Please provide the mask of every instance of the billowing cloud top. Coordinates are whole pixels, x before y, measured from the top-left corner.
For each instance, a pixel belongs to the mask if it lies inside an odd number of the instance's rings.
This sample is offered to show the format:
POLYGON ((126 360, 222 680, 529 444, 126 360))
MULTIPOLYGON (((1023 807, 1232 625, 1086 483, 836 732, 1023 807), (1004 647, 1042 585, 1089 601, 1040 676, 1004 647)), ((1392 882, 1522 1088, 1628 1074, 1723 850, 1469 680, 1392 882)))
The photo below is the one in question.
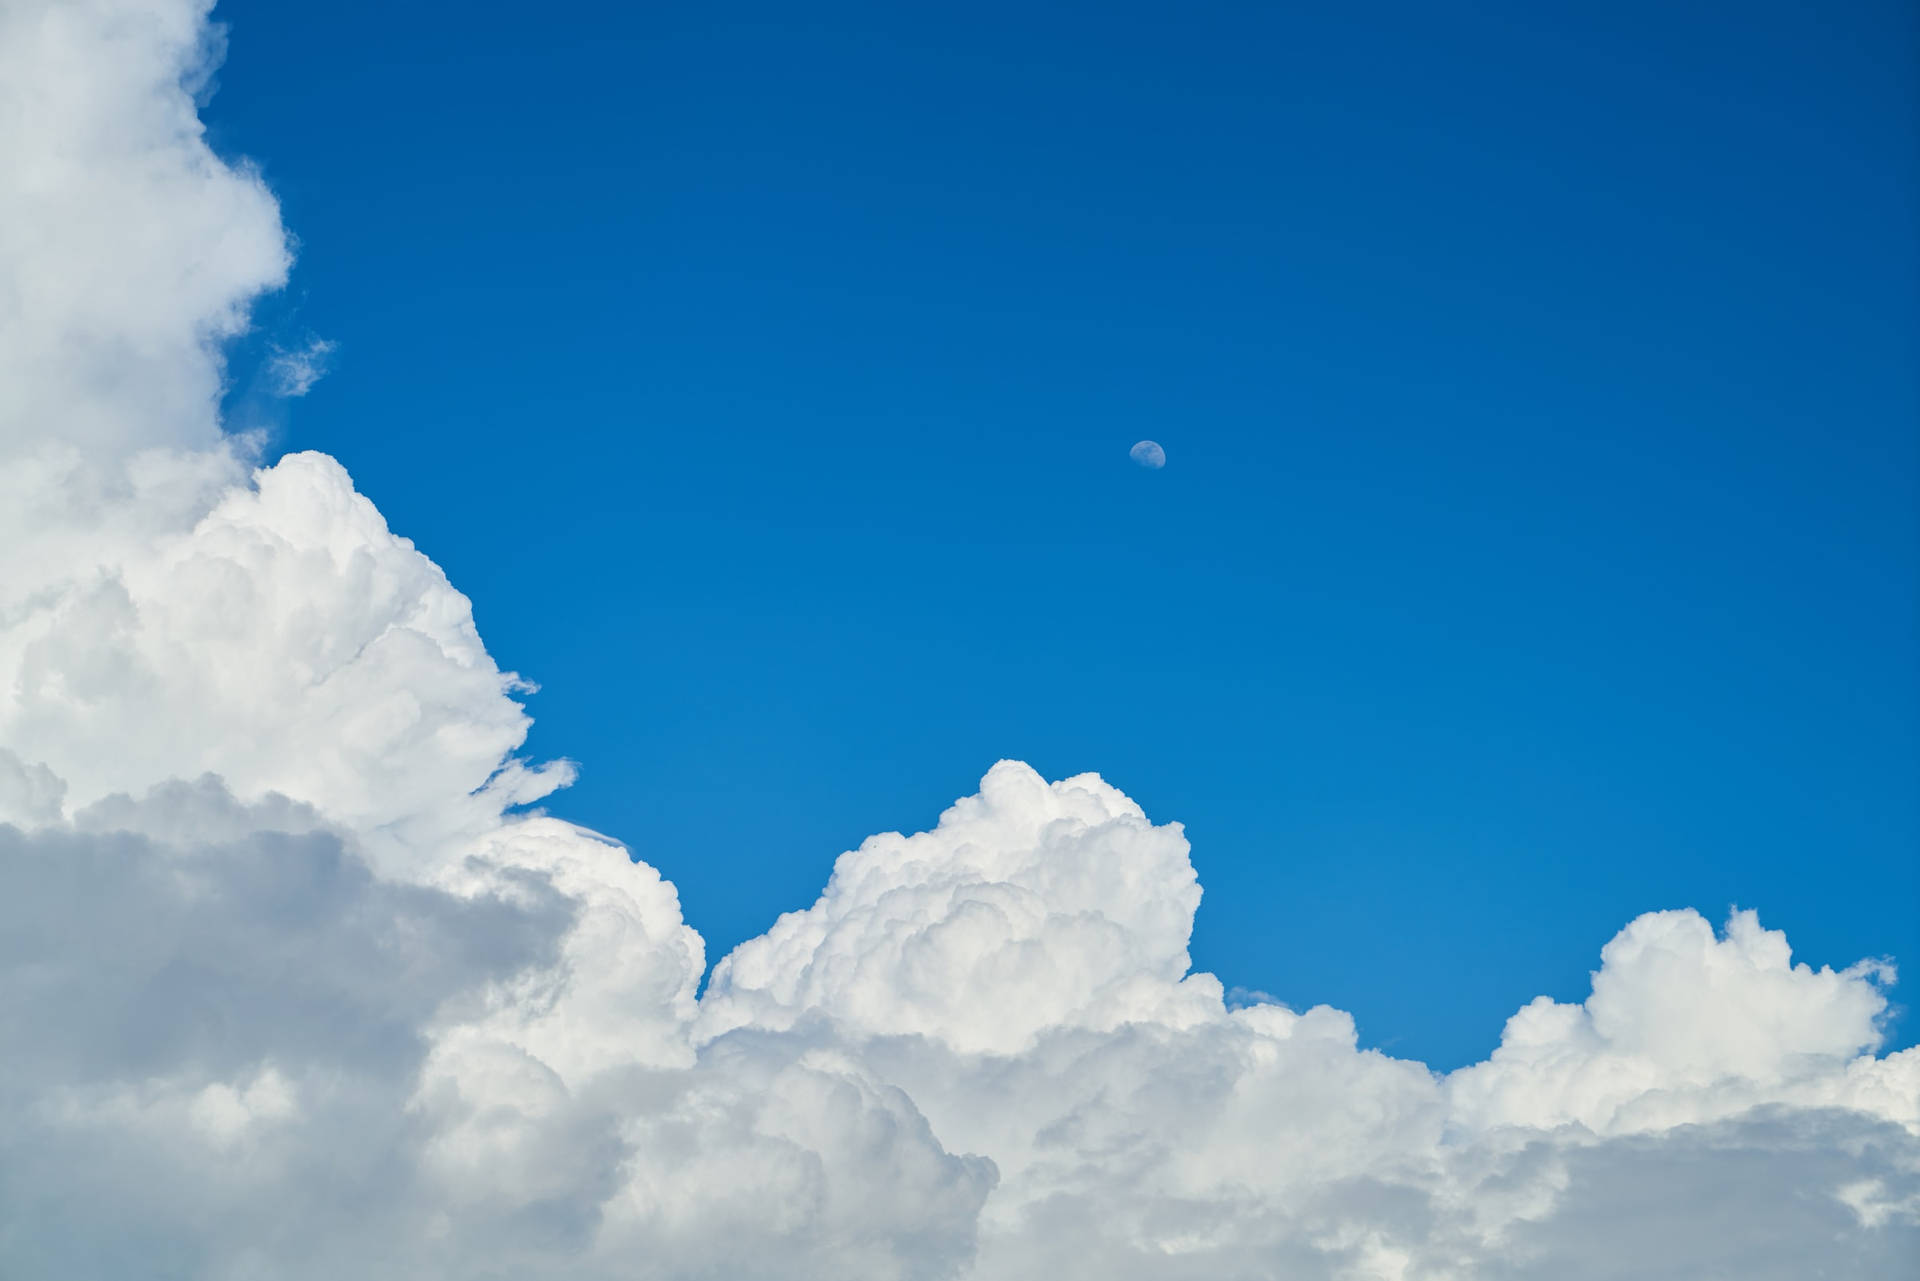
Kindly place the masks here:
POLYGON ((1716 929, 1687 910, 1641 916, 1605 946, 1585 1003, 1535 1002, 1513 1016, 1490 1060, 1446 1076, 1357 1046, 1351 1018, 1331 1008, 1229 1007, 1186 950, 1201 891, 1184 837, 1092 774, 1055 782, 1003 761, 926 833, 878 835, 842 857, 820 899, 720 961, 698 999, 707 958, 669 883, 605 838, 515 808, 566 782, 569 766, 518 761, 528 722, 455 589, 322 454, 294 454, 264 468, 217 420, 221 343, 287 271, 286 238, 270 193, 203 145, 192 96, 217 45, 196 0, 13 0, 0 15, 0 739, 0 1275, 40 1277, 1113 1278, 1898 1277, 1920 1243, 1920 1054, 1876 1055, 1890 966, 1811 970, 1749 912, 1716 929))
POLYGON ((930 833, 876 836, 840 859, 827 889, 814 908, 782 917, 767 934, 743 945, 717 966, 703 1009, 703 1036, 741 1025, 788 1028, 805 1012, 827 1013, 844 1031, 859 1035, 924 1035, 963 1051, 1016 1052, 1048 1030, 1072 1026, 1110 1030, 1145 1018, 1183 1026, 1220 1003, 1220 986, 1207 975, 1187 979, 1187 944, 1201 891, 1178 826, 1154 827, 1132 801, 1091 774, 1049 785, 1027 766, 1009 760, 989 771, 978 795, 956 803, 930 833))

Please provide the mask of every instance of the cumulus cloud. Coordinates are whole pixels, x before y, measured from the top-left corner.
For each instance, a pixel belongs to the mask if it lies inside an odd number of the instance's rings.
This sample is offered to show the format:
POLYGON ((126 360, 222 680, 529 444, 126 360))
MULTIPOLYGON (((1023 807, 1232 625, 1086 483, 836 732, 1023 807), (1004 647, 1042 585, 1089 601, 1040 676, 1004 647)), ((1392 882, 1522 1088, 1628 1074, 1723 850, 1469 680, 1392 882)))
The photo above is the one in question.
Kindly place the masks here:
MULTIPOLYGON (((831 1027, 912 1096, 948 1145, 992 1156, 1001 1178, 984 1216, 979 1275, 1091 1277, 1261 1275, 1346 1277, 1568 1275, 1564 1255, 1596 1248, 1586 1208, 1627 1181, 1661 1213, 1672 1276, 1696 1275, 1732 1225, 1774 1239, 1783 1221, 1745 1223, 1775 1202, 1817 1205, 1793 1262, 1769 1261, 1781 1276, 1829 1259, 1853 1258, 1851 1275, 1893 1275, 1902 1250, 1919 1243, 1912 1214, 1891 1212, 1872 1230, 1846 1204, 1843 1151, 1873 1152, 1873 1207, 1903 1205, 1920 1175, 1920 1053, 1874 1058, 1890 971, 1876 962, 1839 972, 1792 965, 1784 938, 1739 912, 1721 935, 1694 912, 1651 913, 1631 923, 1603 949, 1590 1000, 1578 1007, 1540 1001, 1515 1016, 1492 1060, 1445 1077, 1358 1046, 1349 1015, 1259 1003, 1230 1010, 1212 976, 1188 974, 1185 947, 1198 891, 1178 827, 1153 827, 1127 798, 1089 775, 1048 785, 1025 766, 1003 762, 927 834, 877 837, 842 857, 821 900, 721 961, 702 1009, 700 1029, 831 1027), (1725 1205, 1723 1174, 1753 1161, 1769 1171, 1751 1202, 1725 1205)), ((1592 1275, 1656 1275, 1642 1238, 1618 1243, 1592 1275)))
MULTIPOLYGON (((15 677, 0 693, 0 738, 59 776, 74 807, 171 777, 215 773, 247 796, 273 790, 303 800, 368 835, 373 852, 393 857, 430 843, 427 834, 482 825, 508 806, 536 799, 571 777, 564 763, 534 769, 511 758, 530 724, 513 694, 518 678, 495 667, 473 626, 470 604, 408 540, 395 536, 334 460, 312 453, 292 455, 217 495, 171 531, 140 520, 141 538, 70 558, 65 574, 13 604, 11 625, 0 632, 0 660, 15 677)), ((137 490, 115 501, 139 502, 137 490)))
POLYGON ((767 934, 742 946, 717 966, 702 1015, 706 1035, 741 1024, 786 1028, 804 1013, 826 1014, 851 1032, 924 1035, 963 1051, 1017 1052, 1047 1030, 1073 1026, 1107 1030, 1142 1020, 1184 1026, 1221 1004, 1221 988, 1210 975, 1187 976, 1187 945, 1201 890, 1178 825, 1155 828, 1133 802, 1092 774, 1049 785, 1024 764, 1002 761, 983 779, 980 794, 957 803, 930 833, 878 835, 839 860, 826 891, 811 909, 782 917, 767 934), (1015 988, 1021 999, 1011 1005, 1003 995, 1015 988))
POLYGON ((159 446, 211 449, 220 444, 214 408, 222 385, 217 343, 242 331, 251 297, 284 281, 290 257, 274 199, 252 169, 223 162, 208 149, 192 92, 208 75, 219 38, 205 20, 212 0, 17 0, 0 7, 0 223, 0 418, 11 450, 52 440, 85 454, 159 446))
POLYGON ((925 833, 879 835, 841 857, 822 895, 713 967, 671 884, 612 841, 524 807, 568 781, 570 766, 522 761, 524 684, 488 656, 464 598, 323 454, 261 461, 219 428, 220 342, 243 329, 250 299, 285 278, 287 236, 258 177, 206 149, 193 104, 219 43, 198 0, 17 0, 0 8, 0 758, 0 1276, 72 1277, 1073 1278, 1899 1277, 1920 1244, 1920 1053, 1878 1055, 1891 965, 1811 969, 1751 912, 1715 926, 1687 910, 1641 916, 1605 945, 1584 1003, 1535 1002, 1514 1015, 1488 1061, 1445 1076, 1357 1045, 1352 1018, 1326 1006, 1296 1011, 1192 972, 1187 947, 1201 890, 1185 837, 1093 774, 1053 782, 1003 761, 925 833))

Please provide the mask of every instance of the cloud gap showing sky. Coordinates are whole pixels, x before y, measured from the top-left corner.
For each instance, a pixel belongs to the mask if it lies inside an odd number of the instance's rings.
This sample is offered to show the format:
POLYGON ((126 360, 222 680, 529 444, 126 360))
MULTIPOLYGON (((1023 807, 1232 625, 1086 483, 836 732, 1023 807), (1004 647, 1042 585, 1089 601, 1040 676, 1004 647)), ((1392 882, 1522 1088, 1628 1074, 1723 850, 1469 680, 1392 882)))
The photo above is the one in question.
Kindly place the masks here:
MULTIPOLYGON (((1895 969, 1883 958, 1814 970, 1751 910, 1716 924, 1687 909, 1640 915, 1604 941, 1583 1003, 1536 1000, 1511 1016, 1490 1059, 1445 1075, 1360 1045, 1348 1013, 1234 999, 1187 952, 1202 888, 1185 835, 1092 773, 1054 781, 1004 760, 924 832, 878 834, 841 856, 821 894, 724 958, 709 958, 672 885, 614 841, 532 808, 572 779, 570 763, 522 760, 524 685, 490 658, 463 595, 323 453, 264 460, 259 439, 221 430, 222 344, 244 330, 250 302, 287 281, 291 240, 259 175, 209 150, 196 111, 221 42, 197 0, 17 0, 0 18, 0 692, 0 1275, 69 1277, 1118 1278, 1888 1277, 1905 1275, 1920 1241, 1920 1050, 1878 1055, 1895 969)), ((287 395, 311 386, 329 350, 317 339, 287 369, 287 395)))

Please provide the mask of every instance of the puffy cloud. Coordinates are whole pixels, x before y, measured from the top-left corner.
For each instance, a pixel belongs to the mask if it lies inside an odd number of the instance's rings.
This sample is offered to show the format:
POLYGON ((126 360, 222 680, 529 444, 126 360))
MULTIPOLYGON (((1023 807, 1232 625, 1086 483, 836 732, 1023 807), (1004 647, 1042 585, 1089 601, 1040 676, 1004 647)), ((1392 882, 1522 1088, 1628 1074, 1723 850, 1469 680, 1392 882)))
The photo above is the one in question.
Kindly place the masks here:
POLYGON ((1920 1053, 1874 1058, 1887 967, 1869 962, 1841 972, 1791 965, 1784 938, 1737 912, 1723 936, 1693 912, 1652 913, 1630 923, 1602 952, 1592 995, 1582 1007, 1541 1001, 1519 1012, 1490 1062, 1439 1078, 1418 1064, 1359 1049, 1349 1015, 1323 1007, 1298 1013, 1272 1003, 1229 1010, 1210 977, 1187 974, 1184 950, 1197 890, 1176 828, 1154 828, 1126 798, 1086 776, 1048 786, 1026 767, 1003 762, 928 834, 878 837, 842 857, 819 904, 783 919, 716 967, 700 1029, 829 1027, 859 1045, 864 1062, 910 1095, 952 1149, 990 1154, 1001 1177, 984 1215, 978 1275, 1056 1277, 1282 1275, 1326 1278, 1562 1276, 1577 1255, 1594 1275, 1699 1275, 1702 1261, 1739 1259, 1723 1244, 1745 1232, 1783 1244, 1768 1259, 1777 1276, 1849 1257, 1849 1275, 1896 1275, 1901 1252, 1920 1243, 1909 1199, 1920 1176, 1920 1053), (1595 1198, 1613 1198, 1614 1215, 1659 1212, 1658 1234, 1593 1242, 1595 1198), (1730 1205, 1717 1181, 1731 1168, 1762 1170, 1744 1180, 1752 1195, 1730 1205), (981 924, 975 903, 1030 904, 981 924))
POLYGON ((703 1013, 706 1033, 749 1022, 785 1028, 803 1011, 823 1012, 857 1033, 925 1034, 962 1050, 1016 1051, 1044 1030, 1068 1025, 1109 1029, 1142 1019, 1181 1023, 1220 1001, 1220 986, 1207 975, 1187 980, 1187 944, 1201 891, 1178 826, 1154 827, 1127 797, 1090 774, 1049 785, 1028 767, 1009 760, 993 767, 977 795, 958 802, 933 831, 913 836, 880 834, 840 859, 818 904, 785 916, 765 935, 742 946, 716 967, 703 1013), (1002 995, 1013 988, 1021 995, 1012 1005, 1002 995))
POLYGON ((512 825, 475 850, 436 887, 377 877, 348 833, 313 829, 313 811, 276 797, 249 806, 205 780, 111 801, 33 834, 0 825, 0 1029, 10 1049, 0 1069, 0 1268, 8 1276, 489 1276, 517 1272, 576 1277, 787 1276, 798 1259, 814 1274, 895 1279, 946 1276, 970 1253, 979 1207, 994 1179, 990 1162, 945 1151, 909 1099, 827 1045, 740 1036, 698 1061, 687 1036, 700 941, 681 924, 671 888, 615 848, 548 819, 512 825), (205 832, 176 839, 195 811, 205 832))
POLYGON ((276 203, 254 171, 221 162, 206 145, 195 98, 216 60, 221 35, 205 21, 212 0, 18 0, 0 7, 0 262, 0 457, 51 441, 85 454, 130 452, 143 447, 218 448, 215 408, 220 389, 219 341, 242 331, 251 297, 284 281, 290 258, 276 203))
POLYGON ((17 0, 0 11, 0 603, 0 1184, 0 1276, 740 1278, 1339 1278, 1343 1281, 1604 1276, 1895 1277, 1920 1245, 1920 1053, 1877 1056, 1889 965, 1813 970, 1746 912, 1718 932, 1691 911, 1644 915, 1605 946, 1584 1004, 1538 1001, 1515 1014, 1490 1060, 1445 1077, 1358 1045, 1349 1015, 1233 1000, 1188 961, 1200 885, 1184 837, 1092 774, 1055 782, 1004 761, 925 833, 879 835, 841 857, 820 899, 721 960, 698 998, 708 959, 670 884, 611 840, 521 807, 567 781, 569 766, 523 763, 523 686, 488 657, 465 600, 324 455, 294 454, 266 467, 218 429, 219 343, 284 275, 286 235, 258 178, 205 149, 192 101, 219 44, 197 0, 17 0))
MULTIPOLYGON (((275 796, 247 805, 207 779, 109 799, 32 834, 0 827, 0 1028, 15 1051, 1 1072, 1 1266, 26 1273, 109 1277, 165 1257, 184 1275, 436 1275, 993 1277, 1698 1275, 1714 1265, 1785 1277, 1830 1264, 1852 1277, 1894 1276, 1920 1235, 1920 1139, 1902 1111, 1920 1092, 1913 1057, 1835 1056, 1755 1085, 1754 1066, 1782 1061, 1770 1051, 1712 1068, 1652 1121, 1597 1130, 1576 1120, 1482 1120, 1479 1103, 1501 1089, 1529 1104, 1537 1081, 1458 1088, 1492 1063, 1445 1078, 1358 1046, 1343 1012, 1179 1001, 1179 1017, 1102 1025, 1068 1016, 1003 1053, 839 1020, 821 1010, 696 1036, 699 939, 681 923, 671 888, 615 847, 550 818, 505 823, 423 884, 378 876, 313 809, 275 796), (1840 1095, 1863 1066, 1888 1077, 1881 1097, 1802 1098, 1810 1084, 1840 1095)), ((1753 946, 1739 917, 1727 938, 1679 948, 1663 977, 1683 990, 1715 987, 1733 1004, 1760 999, 1777 968, 1715 965, 1715 950, 1753 946)), ((1699 926, 1657 915, 1635 922, 1605 951, 1595 994, 1630 987, 1647 942, 1699 926)), ((1055 820, 1037 803, 1026 826, 999 815, 1004 848, 978 848, 974 879, 1013 868, 1055 820)), ((1874 976, 1798 970, 1790 979, 1842 1006, 1872 1007, 1874 976)), ((1131 831, 1102 849, 1121 875, 1154 869, 1166 855, 1131 831)), ((1671 1093, 1692 1062, 1684 1049, 1656 1048, 1642 1097, 1671 1093)), ((1082 998, 1111 982, 1092 968, 1082 998)), ((1098 789, 1085 778, 1041 792, 1098 789)), ((1789 1023, 1788 1042, 1820 1043, 1789 1023)))
POLYGON ((244 796, 275 791, 308 803, 373 838, 373 852, 397 858, 403 835, 427 845, 433 835, 487 823, 505 806, 535 799, 570 777, 564 763, 534 770, 509 759, 530 723, 510 694, 520 683, 493 665, 474 627, 469 603, 407 539, 396 537, 332 458, 295 454, 227 491, 185 528, 104 550, 18 606, 0 637, 0 659, 13 677, 0 695, 0 734, 18 755, 46 764, 67 783, 67 804, 80 807, 115 791, 135 791, 171 776, 215 773, 244 796))
POLYGON ((1456 1109, 1479 1125, 1584 1126, 1598 1133, 1623 1133, 1718 1118, 1768 1100, 1792 1097, 1812 1103, 1843 1102, 1875 1091, 1887 1073, 1904 1074, 1914 1087, 1903 1100, 1897 1090, 1874 1107, 1891 1117, 1920 1127, 1920 1057, 1910 1050, 1883 1063, 1858 1057, 1881 1043, 1879 1023, 1887 1004, 1880 987, 1895 977, 1891 964, 1867 960, 1840 972, 1793 964, 1784 933, 1764 930, 1752 911, 1735 912, 1722 938, 1693 911, 1649 913, 1634 921, 1605 947, 1590 999, 1575 1007, 1540 998, 1512 1017, 1490 1062, 1456 1073, 1451 1083, 1456 1109))

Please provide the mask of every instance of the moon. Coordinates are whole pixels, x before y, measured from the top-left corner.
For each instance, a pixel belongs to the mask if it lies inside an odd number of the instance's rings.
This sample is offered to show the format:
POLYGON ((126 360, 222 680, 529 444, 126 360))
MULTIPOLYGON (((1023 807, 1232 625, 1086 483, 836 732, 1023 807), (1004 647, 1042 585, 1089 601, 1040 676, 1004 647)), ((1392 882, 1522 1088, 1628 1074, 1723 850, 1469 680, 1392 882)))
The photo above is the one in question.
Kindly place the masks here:
POLYGON ((1165 450, 1153 440, 1141 440, 1132 446, 1129 452, 1130 458, 1142 467, 1154 470, 1164 467, 1166 460, 1165 450))

